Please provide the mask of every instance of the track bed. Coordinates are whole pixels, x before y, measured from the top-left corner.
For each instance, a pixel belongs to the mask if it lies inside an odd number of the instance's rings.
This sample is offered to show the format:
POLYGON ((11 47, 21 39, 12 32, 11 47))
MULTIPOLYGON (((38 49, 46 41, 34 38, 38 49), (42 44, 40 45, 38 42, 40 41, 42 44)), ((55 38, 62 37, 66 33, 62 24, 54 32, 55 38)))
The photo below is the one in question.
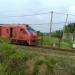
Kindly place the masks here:
POLYGON ((55 48, 47 47, 35 46, 37 47, 31 46, 22 46, 18 45, 17 44, 18 48, 20 48, 27 51, 37 53, 44 55, 53 55, 51 54, 56 55, 57 55, 61 56, 62 54, 62 56, 67 55, 75 56, 75 50, 73 49, 65 49, 55 48))

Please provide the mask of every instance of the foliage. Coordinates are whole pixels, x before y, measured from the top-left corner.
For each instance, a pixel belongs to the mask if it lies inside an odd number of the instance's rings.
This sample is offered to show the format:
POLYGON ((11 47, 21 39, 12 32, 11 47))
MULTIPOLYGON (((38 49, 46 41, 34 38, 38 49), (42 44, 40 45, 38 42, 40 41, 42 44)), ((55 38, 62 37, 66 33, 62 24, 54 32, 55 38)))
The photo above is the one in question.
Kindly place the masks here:
POLYGON ((61 30, 57 30, 57 31, 52 33, 53 38, 54 37, 58 37, 57 38, 61 39, 63 35, 63 31, 61 30))
POLYGON ((49 75, 50 72, 52 75, 56 72, 55 71, 54 69, 56 65, 63 67, 64 69, 69 67, 72 65, 70 64, 74 64, 71 62, 75 60, 71 58, 70 58, 67 56, 61 57, 48 55, 44 56, 45 55, 41 55, 38 53, 32 53, 34 52, 31 53, 25 49, 17 48, 19 47, 14 45, 8 44, 8 43, 4 41, 4 43, 3 41, 0 45, 0 75, 26 75, 27 71, 26 73, 27 69, 26 71, 27 67, 27 66, 26 62, 29 60, 32 60, 32 58, 34 63, 33 66, 34 67, 33 70, 35 71, 31 72, 31 68, 29 67, 28 66, 29 70, 28 72, 33 73, 29 75, 37 75, 41 74, 41 75, 43 74, 39 73, 41 69, 40 68, 41 65, 44 64, 48 67, 46 68, 45 68, 47 72, 47 75, 49 75))
POLYGON ((58 38, 57 37, 49 36, 49 35, 43 35, 43 37, 41 36, 41 38, 42 40, 40 40, 40 42, 42 45, 45 45, 45 46, 51 46, 52 47, 53 46, 54 47, 53 45, 55 44, 55 47, 59 47, 59 41, 60 41, 60 46, 61 48, 72 48, 72 41, 71 40, 62 40, 58 38), (61 41, 60 40, 61 40, 61 41))
POLYGON ((67 25, 64 27, 65 31, 64 29, 65 33, 73 33, 75 30, 75 23, 71 23, 67 25))

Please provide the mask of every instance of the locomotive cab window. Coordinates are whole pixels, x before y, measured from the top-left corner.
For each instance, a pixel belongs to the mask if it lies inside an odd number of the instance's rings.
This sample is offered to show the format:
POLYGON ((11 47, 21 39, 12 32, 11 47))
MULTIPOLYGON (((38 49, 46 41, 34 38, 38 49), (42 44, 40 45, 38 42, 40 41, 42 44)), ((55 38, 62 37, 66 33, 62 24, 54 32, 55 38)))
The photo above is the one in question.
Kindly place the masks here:
POLYGON ((26 29, 30 32, 35 32, 35 30, 30 27, 26 29))

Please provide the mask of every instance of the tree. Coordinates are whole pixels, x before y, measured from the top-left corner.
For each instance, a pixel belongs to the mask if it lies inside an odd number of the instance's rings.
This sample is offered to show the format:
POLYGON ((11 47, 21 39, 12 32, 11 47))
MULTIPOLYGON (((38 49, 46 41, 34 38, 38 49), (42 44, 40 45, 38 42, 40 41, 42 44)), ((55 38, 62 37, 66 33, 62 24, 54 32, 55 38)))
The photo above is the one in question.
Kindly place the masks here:
POLYGON ((67 33, 74 33, 75 31, 75 23, 71 23, 67 25, 64 27, 64 32, 67 33))

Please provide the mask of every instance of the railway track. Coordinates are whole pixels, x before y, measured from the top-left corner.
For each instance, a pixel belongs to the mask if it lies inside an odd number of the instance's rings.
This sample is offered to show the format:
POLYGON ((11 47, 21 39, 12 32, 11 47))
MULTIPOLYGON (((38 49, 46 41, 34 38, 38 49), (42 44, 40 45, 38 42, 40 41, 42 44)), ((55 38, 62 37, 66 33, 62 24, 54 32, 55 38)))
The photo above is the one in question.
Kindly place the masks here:
POLYGON ((70 49, 58 48, 45 46, 35 46, 38 48, 49 49, 59 51, 63 51, 75 53, 75 49, 70 49))
POLYGON ((34 51, 34 47, 35 48, 39 49, 38 52, 41 48, 43 53, 44 50, 44 52, 48 51, 48 52, 52 50, 54 51, 58 51, 67 52, 75 53, 75 49, 67 49, 61 48, 57 48, 46 46, 24 46, 20 45, 22 46, 19 45, 19 47, 24 49, 25 48, 33 49, 34 51))

